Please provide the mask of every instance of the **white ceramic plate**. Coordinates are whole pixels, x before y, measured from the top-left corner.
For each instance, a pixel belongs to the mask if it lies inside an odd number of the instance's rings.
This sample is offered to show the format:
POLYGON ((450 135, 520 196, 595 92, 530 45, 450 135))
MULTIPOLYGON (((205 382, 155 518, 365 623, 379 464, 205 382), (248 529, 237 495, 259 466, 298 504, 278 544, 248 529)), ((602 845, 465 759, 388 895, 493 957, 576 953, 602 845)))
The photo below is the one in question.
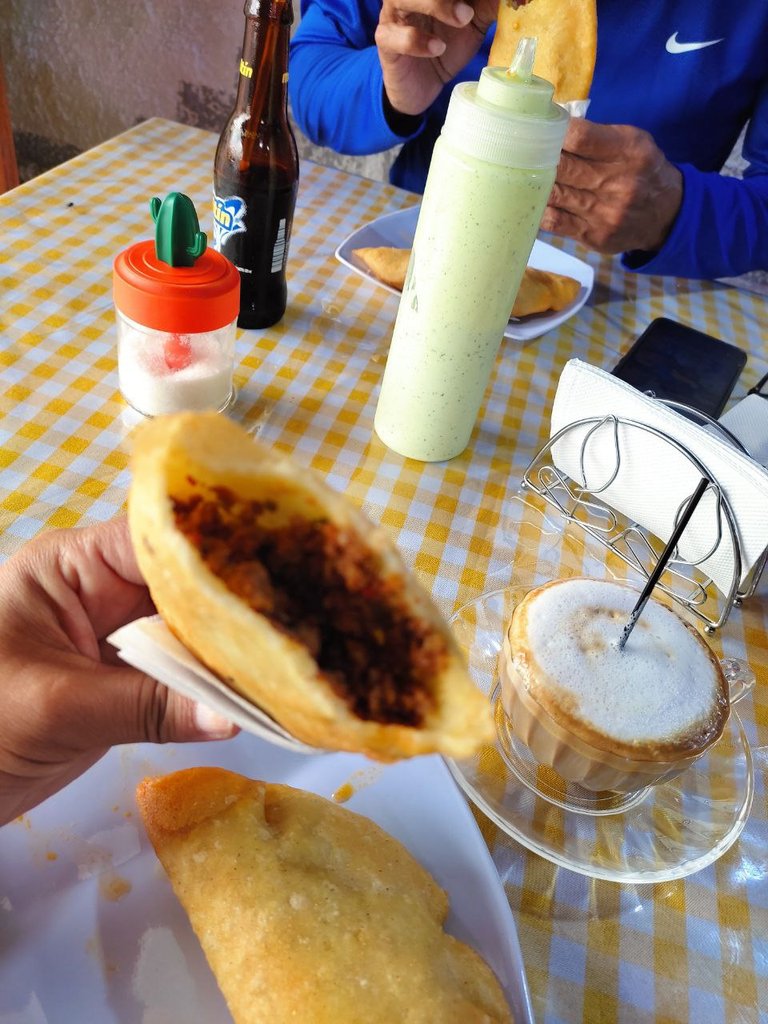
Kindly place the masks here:
POLYGON ((439 757, 424 757, 384 767, 347 753, 308 756, 281 749, 245 733, 226 743, 115 748, 93 769, 36 810, 0 830, 0 1024, 54 1024, 59 1021, 110 1024, 221 1024, 230 1018, 199 946, 142 829, 133 801, 134 786, 143 776, 198 765, 217 765, 270 781, 280 781, 329 796, 348 781, 355 791, 346 806, 370 817, 405 844, 451 896, 448 931, 474 947, 498 974, 518 1023, 534 1024, 513 918, 499 878, 467 804, 439 757))
MULTIPOLYGON (((542 241, 536 239, 528 262, 531 267, 571 277, 579 281, 581 287, 574 301, 562 310, 555 313, 534 314, 527 317, 511 320, 503 336, 518 341, 529 341, 560 325, 574 315, 584 304, 591 293, 594 282, 594 270, 589 264, 542 241)), ((376 279, 353 255, 353 250, 366 247, 382 247, 411 248, 420 206, 415 205, 406 209, 382 216, 351 233, 338 247, 335 253, 336 258, 349 269, 394 294, 399 295, 400 291, 376 279)))

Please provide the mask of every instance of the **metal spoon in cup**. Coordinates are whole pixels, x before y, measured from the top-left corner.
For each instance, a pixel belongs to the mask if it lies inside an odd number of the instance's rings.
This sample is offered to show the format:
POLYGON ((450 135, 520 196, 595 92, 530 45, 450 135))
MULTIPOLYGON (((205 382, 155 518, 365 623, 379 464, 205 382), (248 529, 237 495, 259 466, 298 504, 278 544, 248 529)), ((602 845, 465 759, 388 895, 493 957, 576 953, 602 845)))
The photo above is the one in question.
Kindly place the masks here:
POLYGON ((618 642, 619 651, 623 650, 632 631, 656 584, 660 578, 675 549, 699 502, 712 482, 708 477, 702 477, 684 510, 643 589, 618 642))

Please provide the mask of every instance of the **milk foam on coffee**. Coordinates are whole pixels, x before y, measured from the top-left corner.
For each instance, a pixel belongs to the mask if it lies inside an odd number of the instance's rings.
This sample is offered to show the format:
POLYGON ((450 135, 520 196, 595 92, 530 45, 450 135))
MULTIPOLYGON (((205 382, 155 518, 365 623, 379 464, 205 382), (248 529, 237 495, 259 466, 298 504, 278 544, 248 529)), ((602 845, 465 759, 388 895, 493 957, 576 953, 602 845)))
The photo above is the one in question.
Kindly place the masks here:
POLYGON ((630 743, 674 740, 711 720, 721 684, 713 656, 703 641, 693 634, 676 614, 652 599, 647 603, 622 652, 617 644, 639 596, 635 590, 606 581, 575 579, 542 588, 527 604, 527 628, 524 640, 526 659, 533 670, 524 673, 532 697, 543 688, 569 713, 602 734, 630 743))

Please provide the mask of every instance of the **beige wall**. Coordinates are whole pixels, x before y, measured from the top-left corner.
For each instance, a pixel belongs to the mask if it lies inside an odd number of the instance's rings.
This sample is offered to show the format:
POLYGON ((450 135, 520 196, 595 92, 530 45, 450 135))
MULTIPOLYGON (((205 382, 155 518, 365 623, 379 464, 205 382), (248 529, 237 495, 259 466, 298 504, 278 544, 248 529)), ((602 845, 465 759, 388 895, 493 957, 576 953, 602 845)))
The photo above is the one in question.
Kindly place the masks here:
MULTIPOLYGON (((219 132, 233 101, 243 29, 243 0, 42 0, 0 0, 0 53, 3 58, 20 170, 25 179, 150 117, 161 116, 219 132)), ((341 158, 299 139, 303 155, 375 177, 385 177, 390 157, 341 158)), ((298 0, 294 0, 295 17, 299 21, 298 0)))

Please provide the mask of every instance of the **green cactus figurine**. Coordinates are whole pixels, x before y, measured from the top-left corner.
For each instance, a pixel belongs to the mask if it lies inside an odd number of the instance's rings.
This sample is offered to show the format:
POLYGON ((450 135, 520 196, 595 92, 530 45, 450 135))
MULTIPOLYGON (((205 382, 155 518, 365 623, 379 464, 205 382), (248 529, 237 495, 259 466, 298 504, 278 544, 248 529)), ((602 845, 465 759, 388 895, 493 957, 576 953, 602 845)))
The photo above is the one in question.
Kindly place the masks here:
POLYGON ((156 225, 155 236, 155 249, 157 258, 173 267, 191 267, 206 249, 207 241, 205 233, 199 230, 199 224, 194 205, 188 196, 179 192, 170 192, 162 202, 156 197, 151 199, 150 208, 153 219, 156 225))

